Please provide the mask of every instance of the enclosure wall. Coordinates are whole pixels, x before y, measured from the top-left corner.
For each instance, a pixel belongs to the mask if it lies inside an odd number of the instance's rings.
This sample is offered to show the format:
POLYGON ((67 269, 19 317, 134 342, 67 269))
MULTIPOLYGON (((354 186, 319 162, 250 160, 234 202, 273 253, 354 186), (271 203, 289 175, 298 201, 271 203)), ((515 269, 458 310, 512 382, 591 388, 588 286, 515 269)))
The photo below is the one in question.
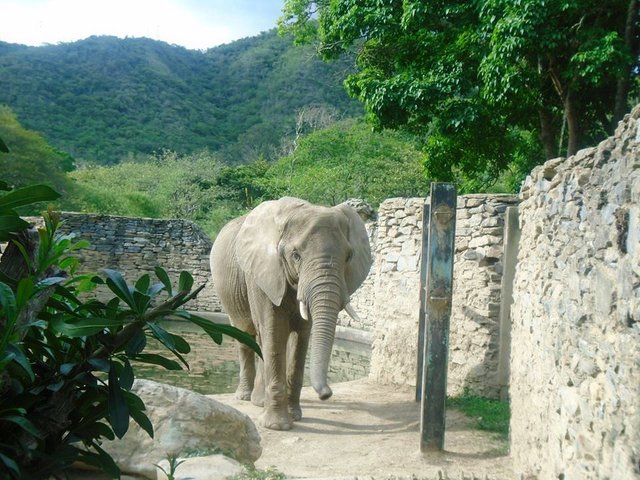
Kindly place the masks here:
POLYGON ((640 476, 640 146, 640 109, 636 108, 619 126, 614 136, 567 159, 552 160, 534 170, 523 187, 520 209, 521 237, 514 289, 510 390, 511 396, 511 449, 516 470, 526 478, 555 479, 631 479, 640 476))

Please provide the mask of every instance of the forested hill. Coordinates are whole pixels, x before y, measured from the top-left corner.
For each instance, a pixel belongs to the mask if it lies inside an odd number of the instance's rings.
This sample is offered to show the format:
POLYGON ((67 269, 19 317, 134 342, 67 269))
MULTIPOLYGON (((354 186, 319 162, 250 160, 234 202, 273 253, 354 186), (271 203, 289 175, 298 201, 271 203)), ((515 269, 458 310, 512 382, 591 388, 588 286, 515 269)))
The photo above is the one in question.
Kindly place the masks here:
POLYGON ((328 65, 315 58, 310 48, 294 47, 291 40, 271 31, 202 52, 143 38, 92 37, 78 42, 38 47, 30 47, 0 42, 0 103, 10 106, 25 127, 38 131, 54 146, 69 153, 78 160, 107 164, 116 163, 129 154, 150 153, 165 148, 185 154, 204 148, 220 152, 229 163, 249 162, 260 156, 273 157, 283 138, 293 134, 296 115, 306 105, 320 106, 342 117, 362 114, 361 106, 344 94, 342 82, 353 62, 348 57, 339 62, 328 65))

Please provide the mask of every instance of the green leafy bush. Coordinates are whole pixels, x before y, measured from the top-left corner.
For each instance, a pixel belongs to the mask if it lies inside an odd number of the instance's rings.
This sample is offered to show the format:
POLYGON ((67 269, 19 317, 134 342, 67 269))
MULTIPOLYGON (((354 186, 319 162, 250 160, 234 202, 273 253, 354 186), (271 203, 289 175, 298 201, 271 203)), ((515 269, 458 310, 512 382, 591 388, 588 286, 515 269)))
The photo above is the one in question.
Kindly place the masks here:
POLYGON ((386 198, 404 196, 418 196, 428 194, 429 184, 422 163, 423 155, 418 148, 416 138, 408 134, 386 130, 376 133, 362 121, 344 120, 324 129, 316 131, 302 138, 297 149, 291 154, 282 158, 267 171, 263 183, 269 198, 277 198, 284 195, 296 196, 318 204, 335 205, 349 198, 361 198, 376 206, 386 198))
MULTIPOLYGON (((128 284, 118 271, 104 269, 101 276, 75 274, 78 261, 72 254, 87 243, 58 233, 59 216, 50 211, 44 215, 44 226, 36 231, 16 214, 15 208, 35 202, 55 200, 58 195, 47 186, 35 186, 13 191, 0 197, 0 239, 10 240, 0 263, 0 432, 0 469, 10 478, 44 478, 78 461, 96 466, 114 477, 119 477, 118 467, 100 445, 102 439, 120 438, 127 432, 131 419, 152 436, 153 427, 145 413, 145 407, 141 399, 131 391, 135 375, 134 366, 138 361, 177 370, 188 366, 184 356, 191 348, 183 338, 165 330, 159 323, 165 318, 178 316, 199 326, 219 345, 224 335, 231 336, 259 351, 259 347, 249 335, 230 326, 215 324, 181 308, 203 288, 194 288, 192 275, 185 271, 181 273, 175 290, 165 270, 160 267, 155 268, 156 283, 146 273, 133 284, 128 284), (157 338, 174 356, 176 360, 144 352, 149 337, 157 338), (85 295, 98 286, 111 292, 112 298, 103 302, 85 295)), ((0 182, 0 188, 7 189, 6 184, 0 182)))

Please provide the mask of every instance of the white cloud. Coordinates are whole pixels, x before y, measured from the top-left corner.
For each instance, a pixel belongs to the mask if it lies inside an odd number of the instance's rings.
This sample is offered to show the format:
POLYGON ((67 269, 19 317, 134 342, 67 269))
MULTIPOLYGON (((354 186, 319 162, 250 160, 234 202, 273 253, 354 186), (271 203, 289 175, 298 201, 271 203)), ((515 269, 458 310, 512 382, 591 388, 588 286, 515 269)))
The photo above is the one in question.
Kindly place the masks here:
POLYGON ((256 34, 274 26, 282 1, 264 2, 260 7, 252 8, 252 2, 230 1, 122 0, 0 0, 3 23, 0 29, 0 41, 32 45, 73 41, 93 35, 107 35, 140 37, 144 36, 197 49, 204 49, 242 37, 256 34))

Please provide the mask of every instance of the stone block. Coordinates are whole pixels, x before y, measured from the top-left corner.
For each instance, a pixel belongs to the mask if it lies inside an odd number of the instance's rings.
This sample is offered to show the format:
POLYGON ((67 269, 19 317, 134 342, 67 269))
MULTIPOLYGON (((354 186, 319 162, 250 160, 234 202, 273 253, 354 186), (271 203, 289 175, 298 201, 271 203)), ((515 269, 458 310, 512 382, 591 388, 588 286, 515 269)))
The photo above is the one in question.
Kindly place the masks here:
POLYGON ((416 255, 412 255, 408 256, 401 255, 398 259, 397 264, 397 270, 401 272, 406 271, 417 271, 418 258, 416 255))
POLYGON ((114 459, 123 472, 143 475, 149 478, 156 478, 156 465, 169 455, 178 456, 205 455, 222 453, 244 463, 252 463, 259 458, 262 451, 260 444, 260 436, 254 424, 248 416, 215 400, 191 391, 151 381, 137 379, 132 389, 145 403, 147 415, 154 427, 154 439, 150 438, 142 429, 132 422, 127 433, 122 439, 104 442, 102 446, 114 459))

